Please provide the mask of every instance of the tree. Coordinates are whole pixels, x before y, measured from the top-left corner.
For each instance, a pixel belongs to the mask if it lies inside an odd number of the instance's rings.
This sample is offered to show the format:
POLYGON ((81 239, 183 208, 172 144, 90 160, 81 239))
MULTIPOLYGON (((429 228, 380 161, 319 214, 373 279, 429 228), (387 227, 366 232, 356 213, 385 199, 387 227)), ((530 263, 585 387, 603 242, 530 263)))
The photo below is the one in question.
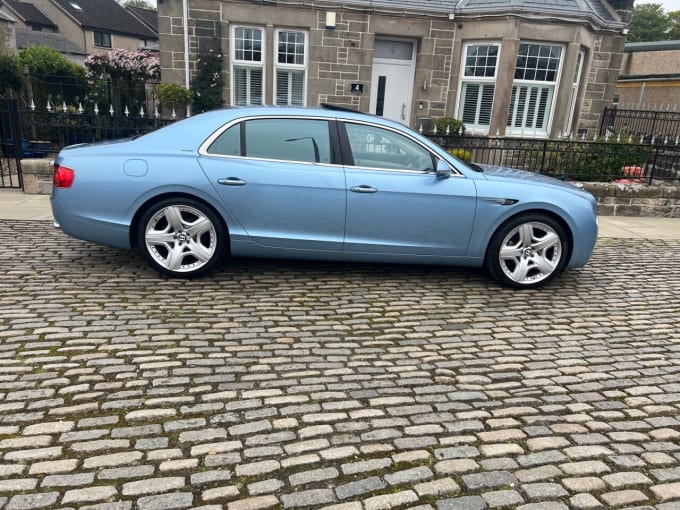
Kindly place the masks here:
POLYGON ((661 4, 655 3, 638 4, 634 7, 631 21, 629 25, 629 33, 627 39, 628 42, 643 42, 668 40, 668 31, 671 24, 669 18, 665 13, 661 4))
POLYGON ((23 85, 23 78, 20 64, 18 59, 15 55, 4 53, 0 53, 0 96, 4 93, 6 89, 19 90, 23 85))
POLYGON ((150 3, 145 0, 126 0, 128 1, 124 2, 124 7, 135 7, 147 9, 152 10, 156 10, 150 3))
POLYGON ((680 11, 672 11, 667 14, 670 24, 670 29, 668 35, 669 40, 680 40, 680 11))

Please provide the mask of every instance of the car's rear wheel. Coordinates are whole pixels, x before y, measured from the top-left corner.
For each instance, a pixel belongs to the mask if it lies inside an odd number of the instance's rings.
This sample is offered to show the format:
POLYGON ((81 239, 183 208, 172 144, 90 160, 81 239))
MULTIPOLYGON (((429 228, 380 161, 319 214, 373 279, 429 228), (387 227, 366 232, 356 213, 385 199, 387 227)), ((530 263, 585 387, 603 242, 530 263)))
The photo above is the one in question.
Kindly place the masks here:
POLYGON ((226 247, 226 230, 217 216, 210 208, 195 200, 184 198, 171 198, 155 203, 142 214, 137 230, 137 244, 146 260, 158 271, 169 276, 183 278, 190 278, 202 275, 214 268, 223 258, 226 247))
POLYGON ((516 288, 531 288, 544 285, 561 273, 566 264, 569 253, 569 239, 560 223, 549 216, 537 213, 519 215, 510 220, 499 228, 491 239, 486 256, 486 266, 489 273, 501 283, 516 288))

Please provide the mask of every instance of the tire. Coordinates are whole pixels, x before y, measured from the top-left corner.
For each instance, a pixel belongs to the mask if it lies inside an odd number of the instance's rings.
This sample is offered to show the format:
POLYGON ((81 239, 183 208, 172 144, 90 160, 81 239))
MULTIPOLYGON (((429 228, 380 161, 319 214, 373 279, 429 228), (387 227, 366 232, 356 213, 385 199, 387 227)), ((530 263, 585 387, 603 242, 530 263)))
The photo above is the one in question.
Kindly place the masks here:
POLYGON ((488 246, 485 263, 488 272, 499 282, 509 287, 525 289, 542 286, 560 274, 565 267, 570 252, 569 239, 564 229, 555 219, 541 213, 526 213, 511 219, 500 227, 493 236, 488 246))
POLYGON ((171 198, 155 203, 141 215, 137 229, 137 244, 147 262, 155 269, 165 275, 178 278, 193 278, 207 273, 222 261, 226 250, 226 230, 219 218, 212 210, 200 202, 186 198, 171 198))

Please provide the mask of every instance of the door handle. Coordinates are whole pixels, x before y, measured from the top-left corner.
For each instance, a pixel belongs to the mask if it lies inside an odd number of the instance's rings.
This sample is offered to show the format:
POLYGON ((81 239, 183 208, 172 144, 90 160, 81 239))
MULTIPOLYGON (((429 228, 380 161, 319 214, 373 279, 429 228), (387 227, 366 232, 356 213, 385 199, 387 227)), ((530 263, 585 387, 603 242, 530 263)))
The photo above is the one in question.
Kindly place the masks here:
POLYGON ((404 120, 406 119, 406 103, 403 103, 402 106, 401 119, 404 120))
POLYGON ((366 185, 361 185, 359 186, 355 186, 350 188, 351 192, 362 193, 375 193, 378 191, 376 188, 366 185))
POLYGON ((226 178, 218 179, 218 183, 222 185, 233 186, 242 186, 246 184, 246 181, 243 180, 236 177, 230 177, 226 178))

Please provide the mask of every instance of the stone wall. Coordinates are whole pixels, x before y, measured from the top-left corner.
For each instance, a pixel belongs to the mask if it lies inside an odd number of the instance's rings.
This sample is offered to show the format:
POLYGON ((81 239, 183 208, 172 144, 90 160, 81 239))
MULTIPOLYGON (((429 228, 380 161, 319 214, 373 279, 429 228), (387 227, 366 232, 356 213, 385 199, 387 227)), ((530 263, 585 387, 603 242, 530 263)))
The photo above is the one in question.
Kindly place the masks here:
MULTIPOLYGON (((680 186, 649 186, 640 184, 583 183, 578 184, 598 198, 598 214, 610 216, 636 216, 680 218, 680 186)), ((50 194, 52 187, 52 176, 53 170, 52 161, 45 159, 23 159, 22 168, 24 183, 24 192, 28 194, 50 194)))

